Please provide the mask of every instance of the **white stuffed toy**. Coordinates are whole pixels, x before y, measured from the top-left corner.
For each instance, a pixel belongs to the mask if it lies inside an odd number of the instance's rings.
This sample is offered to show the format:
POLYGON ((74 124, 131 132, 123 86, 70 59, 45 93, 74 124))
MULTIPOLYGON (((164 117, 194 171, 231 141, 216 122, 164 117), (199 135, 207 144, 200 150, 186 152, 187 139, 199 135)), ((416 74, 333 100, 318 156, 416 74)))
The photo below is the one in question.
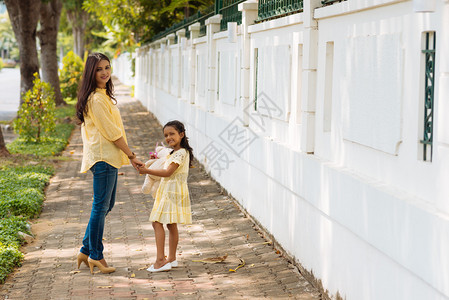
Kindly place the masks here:
MULTIPOLYGON (((151 156, 157 156, 149 160, 145 163, 145 167, 149 169, 163 169, 166 160, 172 149, 165 147, 162 142, 162 146, 156 146, 156 153, 150 153, 151 156)), ((151 194, 154 198, 156 194, 161 178, 162 177, 146 174, 144 183, 142 187, 142 193, 147 194, 151 194)))

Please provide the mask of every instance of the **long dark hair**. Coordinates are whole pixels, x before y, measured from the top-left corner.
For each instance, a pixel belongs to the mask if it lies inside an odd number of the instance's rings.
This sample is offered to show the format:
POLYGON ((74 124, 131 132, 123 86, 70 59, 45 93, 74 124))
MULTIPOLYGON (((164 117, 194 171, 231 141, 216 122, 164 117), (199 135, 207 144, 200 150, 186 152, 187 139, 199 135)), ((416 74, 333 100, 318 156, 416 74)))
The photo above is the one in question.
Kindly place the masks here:
POLYGON ((181 139, 180 146, 188 151, 190 159, 189 163, 189 167, 193 166, 192 165, 192 162, 194 158, 193 152, 193 148, 189 145, 188 139, 185 133, 185 129, 184 124, 179 121, 175 120, 169 122, 164 125, 163 130, 167 127, 173 127, 179 134, 184 133, 184 137, 181 139))
MULTIPOLYGON (((88 99, 90 94, 95 91, 97 87, 96 76, 96 71, 98 64, 101 60, 106 60, 110 63, 109 58, 105 55, 101 53, 91 53, 87 58, 85 65, 81 82, 79 87, 78 94, 78 100, 76 106, 76 114, 81 123, 84 123, 84 116, 87 112, 88 108, 87 105, 88 99)), ((106 94, 117 103, 113 93, 113 85, 111 77, 106 84, 106 94)))

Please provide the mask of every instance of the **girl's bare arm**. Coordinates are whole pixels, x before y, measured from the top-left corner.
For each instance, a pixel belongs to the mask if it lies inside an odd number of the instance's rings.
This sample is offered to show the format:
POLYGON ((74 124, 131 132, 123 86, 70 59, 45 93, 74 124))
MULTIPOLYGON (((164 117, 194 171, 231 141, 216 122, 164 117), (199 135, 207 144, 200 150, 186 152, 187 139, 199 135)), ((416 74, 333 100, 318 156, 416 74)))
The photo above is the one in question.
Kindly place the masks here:
POLYGON ((172 162, 168 167, 167 169, 156 169, 154 170, 146 168, 144 166, 139 168, 139 173, 142 174, 148 174, 161 177, 168 177, 172 175, 179 166, 177 163, 172 162))

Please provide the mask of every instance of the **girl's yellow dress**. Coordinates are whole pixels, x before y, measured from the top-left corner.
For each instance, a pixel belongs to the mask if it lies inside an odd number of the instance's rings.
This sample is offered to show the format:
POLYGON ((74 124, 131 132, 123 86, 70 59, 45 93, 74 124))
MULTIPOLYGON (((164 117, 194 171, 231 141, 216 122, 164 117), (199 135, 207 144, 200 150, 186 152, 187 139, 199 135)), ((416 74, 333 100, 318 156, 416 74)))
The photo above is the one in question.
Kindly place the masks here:
POLYGON ((163 177, 155 196, 155 201, 150 216, 150 221, 156 221, 165 224, 179 223, 186 224, 191 224, 192 222, 190 201, 187 180, 188 175, 190 158, 187 149, 182 148, 169 155, 164 165, 164 170, 173 162, 179 165, 173 174, 169 177, 163 177))

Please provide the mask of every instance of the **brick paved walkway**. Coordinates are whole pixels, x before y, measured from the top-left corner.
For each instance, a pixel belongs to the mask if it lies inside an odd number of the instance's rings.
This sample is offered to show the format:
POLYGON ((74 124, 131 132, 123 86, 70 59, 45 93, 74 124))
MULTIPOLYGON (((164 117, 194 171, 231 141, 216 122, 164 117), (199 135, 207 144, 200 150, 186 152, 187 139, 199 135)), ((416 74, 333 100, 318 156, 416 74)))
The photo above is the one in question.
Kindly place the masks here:
MULTIPOLYGON (((119 170, 125 174, 119 176, 116 206, 107 217, 104 238, 106 260, 118 270, 114 273, 105 275, 100 273, 92 275, 84 264, 78 272, 75 261, 90 214, 92 191, 92 174, 79 174, 82 145, 79 130, 76 130, 64 155, 68 159, 59 163, 56 173, 46 191, 47 197, 40 218, 33 221, 32 228, 38 239, 25 247, 25 262, 0 288, 0 298, 9 299, 165 299, 251 299, 268 298, 321 299, 320 293, 300 275, 296 268, 284 258, 280 257, 255 226, 238 208, 233 199, 220 193, 220 187, 210 179, 200 165, 192 169, 189 176, 189 187, 192 201, 193 225, 179 225, 179 257, 180 267, 169 272, 150 273, 145 270, 154 261, 156 253, 153 228, 148 220, 152 205, 150 197, 139 192, 145 177, 138 175, 130 165, 119 170), (229 256, 223 263, 207 264, 192 260, 225 255, 229 256), (235 272, 228 272, 239 265, 242 258, 247 264, 235 272)), ((129 97, 129 89, 121 85, 117 85, 117 95, 130 146, 143 160, 156 142, 163 140, 161 126, 141 104, 129 97)))

